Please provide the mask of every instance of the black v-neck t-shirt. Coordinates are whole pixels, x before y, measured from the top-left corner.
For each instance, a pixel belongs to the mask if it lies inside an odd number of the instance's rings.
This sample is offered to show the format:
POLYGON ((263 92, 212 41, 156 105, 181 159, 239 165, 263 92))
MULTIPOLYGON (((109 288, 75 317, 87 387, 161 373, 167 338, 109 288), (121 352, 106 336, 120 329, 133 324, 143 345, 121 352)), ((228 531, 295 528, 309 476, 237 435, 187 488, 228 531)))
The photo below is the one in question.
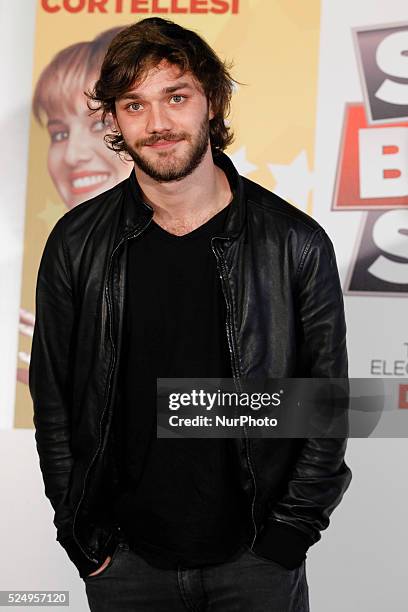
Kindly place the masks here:
POLYGON ((193 567, 225 561, 247 544, 250 528, 248 500, 238 482, 238 468, 233 439, 156 439, 156 377, 187 378, 231 377, 231 363, 226 333, 226 308, 214 253, 211 247, 211 238, 222 232, 229 207, 227 206, 204 224, 182 237, 170 234, 153 221, 140 237, 129 241, 125 311, 125 344, 122 362, 124 370, 124 400, 118 415, 121 456, 120 461, 123 493, 115 504, 116 517, 132 548, 152 565, 163 568, 193 567))

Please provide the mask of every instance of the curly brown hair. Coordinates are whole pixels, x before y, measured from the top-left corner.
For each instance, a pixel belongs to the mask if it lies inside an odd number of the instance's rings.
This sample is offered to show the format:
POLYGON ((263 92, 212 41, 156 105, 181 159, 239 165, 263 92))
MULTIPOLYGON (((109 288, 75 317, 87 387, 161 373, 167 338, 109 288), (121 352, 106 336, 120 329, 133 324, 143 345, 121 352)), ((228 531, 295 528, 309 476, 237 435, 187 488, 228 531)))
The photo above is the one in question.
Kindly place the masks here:
MULTIPOLYGON (((149 69, 156 66, 163 60, 180 67, 182 72, 191 72, 201 86, 214 114, 209 123, 211 148, 214 154, 225 149, 233 140, 233 133, 225 121, 229 113, 231 97, 236 81, 230 74, 231 64, 222 61, 205 41, 197 34, 169 20, 154 17, 144 19, 120 31, 113 39, 107 51, 101 67, 99 78, 96 82, 94 88, 86 93, 90 110, 96 112, 102 110, 102 121, 108 113, 115 116, 115 100, 123 96, 134 84, 146 74, 149 69)), ((118 153, 126 151, 126 144, 120 132, 105 135, 105 141, 110 149, 118 153)))

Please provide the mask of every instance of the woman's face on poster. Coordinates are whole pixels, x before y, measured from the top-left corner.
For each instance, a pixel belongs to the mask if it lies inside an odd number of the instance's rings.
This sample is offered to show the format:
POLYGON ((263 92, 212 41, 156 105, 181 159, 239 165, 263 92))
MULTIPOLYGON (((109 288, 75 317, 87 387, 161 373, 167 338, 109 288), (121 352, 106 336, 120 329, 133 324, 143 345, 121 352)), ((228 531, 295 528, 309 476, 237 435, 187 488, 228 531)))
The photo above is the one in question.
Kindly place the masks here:
POLYGON ((68 208, 72 208, 84 201, 104 192, 129 176, 133 163, 122 161, 117 154, 108 149, 103 138, 110 126, 105 124, 101 120, 101 113, 96 113, 91 115, 86 103, 86 96, 79 90, 69 105, 63 106, 48 117, 47 125, 50 138, 48 154, 48 170, 59 194, 68 208))

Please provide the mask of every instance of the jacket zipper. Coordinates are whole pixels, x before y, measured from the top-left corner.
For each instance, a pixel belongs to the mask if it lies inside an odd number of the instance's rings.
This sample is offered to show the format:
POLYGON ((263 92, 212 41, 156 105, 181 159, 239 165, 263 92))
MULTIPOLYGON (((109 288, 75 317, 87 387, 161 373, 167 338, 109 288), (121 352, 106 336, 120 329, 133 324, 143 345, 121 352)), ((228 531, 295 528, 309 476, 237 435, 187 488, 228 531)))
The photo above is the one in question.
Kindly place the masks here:
MULTIPOLYGON (((232 304, 229 298, 229 288, 226 265, 221 252, 215 246, 212 241, 223 238, 217 237, 213 237, 211 241, 212 250, 216 258, 223 292, 227 308, 226 327, 228 344, 231 356, 231 360, 233 376, 237 389, 241 391, 240 370, 235 350, 234 337, 232 326, 232 304)), ((249 449, 247 430, 245 425, 243 425, 245 440, 246 457, 250 473, 252 478, 254 491, 251 507, 251 514, 254 531, 253 539, 251 545, 251 549, 255 542, 257 535, 257 528, 254 513, 254 509, 257 490, 254 472, 250 456, 249 449)))
POLYGON ((92 562, 99 563, 99 560, 89 556, 84 550, 75 534, 75 525, 79 509, 84 498, 86 484, 90 470, 99 453, 102 439, 102 423, 109 401, 109 395, 112 376, 116 361, 116 347, 113 339, 112 318, 112 307, 110 299, 109 287, 112 263, 115 254, 120 247, 127 239, 136 237, 146 229, 152 220, 150 218, 148 223, 142 227, 139 226, 133 233, 124 234, 112 252, 109 260, 107 280, 104 290, 106 297, 108 306, 109 332, 112 349, 112 358, 108 375, 108 380, 106 392, 106 400, 99 423, 99 438, 98 447, 89 465, 85 475, 82 493, 75 512, 73 524, 73 535, 77 544, 85 556, 92 562))

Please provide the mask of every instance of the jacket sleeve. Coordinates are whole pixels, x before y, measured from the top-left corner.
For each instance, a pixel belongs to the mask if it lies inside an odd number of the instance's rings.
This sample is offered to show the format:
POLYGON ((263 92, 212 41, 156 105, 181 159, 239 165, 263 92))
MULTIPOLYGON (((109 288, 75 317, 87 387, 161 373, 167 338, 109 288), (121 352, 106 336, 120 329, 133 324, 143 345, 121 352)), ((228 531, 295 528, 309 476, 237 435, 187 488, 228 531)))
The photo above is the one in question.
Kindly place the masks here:
POLYGON ((74 337, 75 315, 72 285, 69 264, 63 241, 63 218, 58 221, 47 240, 41 260, 37 279, 36 294, 36 313, 29 372, 29 387, 33 402, 35 438, 46 494, 55 512, 54 523, 57 529, 57 539, 66 550, 70 558, 82 573, 89 573, 95 569, 95 564, 88 560, 74 540, 72 529, 73 521, 73 511, 69 503, 69 495, 70 479, 74 461, 70 447, 72 382, 72 358, 74 337))
MULTIPOLYGON (((253 549, 290 569, 298 567, 306 556, 307 549, 321 538, 320 531, 328 528, 330 515, 340 502, 351 481, 351 472, 344 460, 347 438, 307 438, 304 442, 283 496, 272 508, 253 549)), ((306 245, 298 268, 296 281, 299 334, 299 360, 308 367, 301 372, 303 377, 324 378, 345 378, 349 375, 346 345, 346 329, 343 299, 333 246, 326 233, 320 227, 306 245)))

